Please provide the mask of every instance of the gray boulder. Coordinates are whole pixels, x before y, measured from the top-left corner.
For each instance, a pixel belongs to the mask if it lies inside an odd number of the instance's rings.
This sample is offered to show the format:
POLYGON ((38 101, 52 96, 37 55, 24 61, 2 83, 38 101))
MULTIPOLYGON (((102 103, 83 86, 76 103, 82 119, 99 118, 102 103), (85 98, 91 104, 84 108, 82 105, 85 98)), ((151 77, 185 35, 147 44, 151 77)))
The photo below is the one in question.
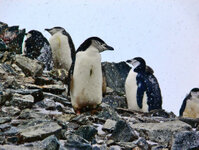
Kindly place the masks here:
POLYGON ((115 63, 103 62, 102 65, 102 69, 104 70, 104 74, 106 79, 107 86, 113 89, 113 90, 124 94, 125 89, 124 88, 125 81, 130 69, 132 69, 124 62, 115 63))
POLYGON ((32 77, 40 76, 42 75, 44 66, 43 64, 36 60, 33 60, 27 57, 20 55, 16 55, 16 63, 22 70, 26 76, 34 76, 32 77))
POLYGON ((111 136, 111 140, 112 139, 116 142, 129 142, 134 140, 138 138, 138 137, 135 132, 126 121, 122 120, 119 120, 116 124, 115 128, 111 136))
POLYGON ((196 132, 192 131, 182 131, 184 132, 180 132, 176 134, 173 136, 172 145, 172 150, 191 150, 195 149, 193 150, 199 149, 199 131, 196 132))
POLYGON ((174 121, 171 121, 159 123, 140 123, 134 124, 133 123, 132 128, 138 131, 140 135, 140 136, 144 137, 149 140, 163 144, 171 144, 172 135, 173 135, 178 132, 182 131, 191 130, 191 126, 185 123, 178 120, 174 121))

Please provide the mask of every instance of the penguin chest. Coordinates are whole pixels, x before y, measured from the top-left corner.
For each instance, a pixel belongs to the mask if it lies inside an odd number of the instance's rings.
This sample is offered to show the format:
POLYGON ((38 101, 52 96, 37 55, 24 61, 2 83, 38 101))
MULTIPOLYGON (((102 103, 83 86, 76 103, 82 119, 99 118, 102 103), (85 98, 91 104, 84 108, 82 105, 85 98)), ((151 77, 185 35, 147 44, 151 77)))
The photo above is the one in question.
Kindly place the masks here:
POLYGON ((52 50, 52 55, 53 59, 54 67, 58 69, 64 69, 69 70, 70 67, 72 62, 70 46, 69 45, 67 36, 65 36, 60 33, 57 33, 51 37, 49 41, 50 41, 50 43, 52 50))
POLYGON ((183 117, 195 118, 199 118, 199 99, 189 99, 191 100, 187 100, 187 103, 185 109, 183 113, 183 117))
POLYGON ((125 89, 127 101, 128 107, 128 109, 133 110, 140 111, 140 109, 137 104, 137 97, 136 99, 137 93, 137 84, 136 79, 137 73, 136 73, 131 69, 126 79, 125 84, 125 89))
POLYGON ((99 54, 94 57, 90 57, 85 54, 85 52, 79 52, 76 57, 76 59, 73 76, 73 87, 71 90, 71 98, 73 107, 77 108, 79 107, 90 106, 90 105, 94 107, 99 104, 101 103, 102 97, 102 77, 101 62, 101 58, 100 54, 99 54))

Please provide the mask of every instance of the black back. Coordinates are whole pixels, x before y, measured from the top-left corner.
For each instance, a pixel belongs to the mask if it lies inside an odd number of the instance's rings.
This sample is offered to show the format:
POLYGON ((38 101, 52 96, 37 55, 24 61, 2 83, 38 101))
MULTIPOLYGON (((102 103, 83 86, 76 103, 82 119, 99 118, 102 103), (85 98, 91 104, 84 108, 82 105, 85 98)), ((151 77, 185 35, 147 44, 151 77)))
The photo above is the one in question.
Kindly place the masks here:
POLYGON ((138 105, 141 109, 142 107, 142 102, 144 94, 144 92, 146 92, 147 98, 147 103, 149 107, 149 111, 156 109, 161 109, 162 107, 162 101, 161 90, 160 90, 158 82, 155 76, 152 74, 145 72, 141 73, 138 73, 137 77, 136 78, 138 87, 137 94, 137 99, 138 105))
POLYGON ((39 31, 35 30, 30 30, 32 31, 27 32, 31 34, 31 37, 27 38, 25 41, 25 47, 24 52, 25 56, 30 58, 32 59, 36 59, 44 63, 46 71, 47 70, 51 70, 52 68, 52 54, 49 42, 48 41, 39 31))

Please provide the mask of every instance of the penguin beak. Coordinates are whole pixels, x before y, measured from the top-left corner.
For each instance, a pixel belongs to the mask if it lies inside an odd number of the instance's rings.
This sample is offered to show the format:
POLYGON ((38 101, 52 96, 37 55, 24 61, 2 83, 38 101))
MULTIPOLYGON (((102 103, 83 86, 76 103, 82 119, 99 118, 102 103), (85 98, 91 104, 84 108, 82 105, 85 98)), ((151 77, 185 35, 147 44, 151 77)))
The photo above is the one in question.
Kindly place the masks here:
POLYGON ((114 50, 114 48, 106 44, 106 45, 103 46, 107 49, 105 50, 114 50))
POLYGON ((51 30, 49 29, 44 29, 49 32, 51 30))
POLYGON ((131 63, 131 60, 128 60, 125 62, 130 63, 131 63))

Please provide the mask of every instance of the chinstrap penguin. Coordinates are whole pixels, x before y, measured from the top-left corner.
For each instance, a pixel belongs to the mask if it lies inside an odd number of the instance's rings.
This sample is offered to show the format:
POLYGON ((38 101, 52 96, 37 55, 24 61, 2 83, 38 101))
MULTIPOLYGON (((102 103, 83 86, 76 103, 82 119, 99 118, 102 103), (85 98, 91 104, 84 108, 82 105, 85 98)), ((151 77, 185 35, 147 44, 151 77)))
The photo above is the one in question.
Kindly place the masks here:
POLYGON ((129 109, 132 110, 147 112, 157 109, 162 109, 162 98, 161 93, 158 82, 156 78, 153 74, 153 69, 148 66, 146 66, 145 60, 140 57, 137 57, 131 60, 127 60, 127 63, 133 65, 134 69, 131 69, 127 77, 125 84, 125 89, 128 106, 129 109))
POLYGON ((190 92, 185 98, 183 101, 182 105, 180 109, 179 116, 183 117, 194 118, 199 118, 199 88, 193 88, 190 92))
POLYGON ((42 33, 36 30, 30 30, 26 35, 26 40, 24 42, 23 50, 23 54, 27 57, 31 58, 32 59, 36 59, 44 64, 45 67, 44 70, 51 70, 53 65, 52 58, 52 54, 50 45, 48 41, 42 34, 42 33))
POLYGON ((54 66, 54 68, 59 69, 64 69, 67 71, 69 71, 70 68, 72 63, 75 59, 75 47, 72 40, 71 36, 69 34, 64 28, 60 27, 54 27, 50 29, 44 29, 47 31, 51 34, 51 36, 49 40, 49 42, 51 46, 52 50, 52 54, 54 66))
POLYGON ((71 70, 72 70, 72 74, 70 88, 70 92, 72 105, 76 113, 78 114, 85 111, 90 111, 94 110, 98 107, 102 100, 102 76, 101 57, 100 52, 102 52, 106 50, 114 50, 112 47, 107 45, 104 41, 97 37, 90 37, 81 44, 77 51, 75 63, 71 70))

